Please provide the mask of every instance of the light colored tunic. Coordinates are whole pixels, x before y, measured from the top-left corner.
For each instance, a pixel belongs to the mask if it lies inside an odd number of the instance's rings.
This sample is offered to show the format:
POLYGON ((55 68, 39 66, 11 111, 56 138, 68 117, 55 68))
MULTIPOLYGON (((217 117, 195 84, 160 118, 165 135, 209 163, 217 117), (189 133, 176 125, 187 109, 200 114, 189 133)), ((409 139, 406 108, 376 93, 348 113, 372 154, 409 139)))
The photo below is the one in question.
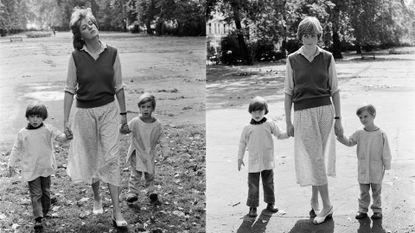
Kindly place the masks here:
POLYGON ((19 161, 21 161, 21 165, 22 171, 21 175, 23 181, 31 181, 39 177, 47 177, 55 173, 56 167, 56 162, 53 147, 53 140, 62 141, 66 139, 65 135, 54 127, 45 123, 44 126, 37 129, 28 129, 24 128, 19 131, 17 137, 11 152, 8 165, 13 167, 19 161))
POLYGON ((358 182, 362 184, 367 184, 374 183, 378 184, 382 183, 383 178, 385 170, 391 169, 391 153, 387 137, 385 133, 380 129, 373 131, 368 131, 361 129, 352 134, 349 138, 339 138, 338 140, 345 145, 349 146, 353 146, 357 144, 358 172, 358 182))
POLYGON ((284 139, 288 138, 287 133, 281 131, 273 121, 267 121, 263 123, 256 125, 248 124, 250 125, 245 126, 242 132, 239 145, 238 158, 243 160, 246 149, 249 153, 248 164, 248 172, 253 173, 262 172, 260 171, 274 169, 275 165, 274 156, 274 144, 272 136, 273 135, 279 139, 284 139))
POLYGON ((129 162, 131 155, 135 150, 136 158, 136 171, 145 172, 152 174, 156 173, 155 172, 155 167, 156 147, 159 143, 163 150, 163 154, 167 148, 167 144, 165 138, 162 133, 162 126, 159 120, 155 120, 154 122, 150 123, 143 122, 139 117, 134 117, 128 124, 131 131, 131 141, 130 146, 128 150, 127 157, 127 162, 129 162))

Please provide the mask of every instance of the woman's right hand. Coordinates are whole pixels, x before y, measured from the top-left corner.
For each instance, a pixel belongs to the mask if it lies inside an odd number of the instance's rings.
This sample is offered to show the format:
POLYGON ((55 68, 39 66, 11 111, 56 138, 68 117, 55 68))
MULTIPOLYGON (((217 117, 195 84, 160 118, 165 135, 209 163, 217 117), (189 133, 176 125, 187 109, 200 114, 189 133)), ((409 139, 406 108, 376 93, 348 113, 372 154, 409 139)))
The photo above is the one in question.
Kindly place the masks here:
POLYGON ((69 122, 65 122, 64 125, 64 133, 66 137, 67 140, 69 140, 73 139, 73 134, 70 128, 69 122))
POLYGON ((294 137, 294 127, 292 123, 290 122, 288 122, 286 126, 287 134, 289 137, 294 137))

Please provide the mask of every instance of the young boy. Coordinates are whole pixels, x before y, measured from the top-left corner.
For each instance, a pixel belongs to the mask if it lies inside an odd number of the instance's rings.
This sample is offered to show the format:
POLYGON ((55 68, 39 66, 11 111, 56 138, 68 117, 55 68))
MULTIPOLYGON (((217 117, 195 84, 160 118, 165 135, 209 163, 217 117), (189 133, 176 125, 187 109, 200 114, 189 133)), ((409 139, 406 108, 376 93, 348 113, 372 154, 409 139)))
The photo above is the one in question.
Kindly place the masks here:
POLYGON ((149 197, 152 204, 160 204, 158 196, 154 191, 153 182, 154 184, 155 168, 156 146, 159 145, 162 147, 163 156, 168 156, 168 147, 162 132, 162 124, 151 114, 154 112, 156 105, 155 96, 145 93, 138 98, 138 107, 140 112, 139 116, 132 119, 128 124, 129 129, 131 129, 131 142, 127 156, 127 161, 130 165, 130 174, 128 186, 127 202, 132 203, 138 199, 138 186, 143 175, 145 179, 145 185, 148 189, 149 197))
POLYGON ((261 175, 264 191, 264 200, 267 204, 266 209, 275 214, 279 209, 274 207, 275 202, 273 174, 274 162, 274 145, 272 135, 276 136, 279 139, 284 139, 288 138, 287 133, 280 131, 273 121, 269 121, 264 117, 268 112, 268 106, 265 100, 261 97, 257 96, 251 100, 248 110, 252 118, 249 125, 245 126, 242 133, 239 146, 238 159, 238 170, 240 170, 242 165, 244 165, 243 158, 247 147, 249 152, 248 167, 248 195, 247 204, 250 208, 248 215, 250 217, 257 217, 257 208, 259 204, 259 180, 261 175))
POLYGON ((381 196, 382 182, 385 171, 391 169, 391 153, 387 137, 384 131, 383 131, 373 123, 376 115, 376 111, 373 105, 367 105, 358 109, 356 113, 364 127, 363 129, 357 130, 349 139, 342 135, 338 137, 338 141, 347 146, 353 146, 357 144, 358 170, 358 180, 360 187, 359 209, 355 217, 357 219, 366 218, 370 201, 369 189, 372 188, 372 193, 373 203, 371 207, 373 211, 372 219, 382 219, 381 196))
POLYGON ((71 139, 72 135, 62 133, 51 125, 42 123, 48 115, 45 105, 41 104, 32 104, 27 107, 25 115, 28 121, 28 125, 19 131, 9 158, 8 169, 8 177, 12 176, 14 172, 14 167, 17 161, 21 160, 22 173, 21 171, 22 180, 28 182, 35 223, 35 228, 43 228, 42 218, 46 216, 50 208, 51 203, 50 194, 51 175, 55 173, 56 167, 56 163, 53 148, 53 140, 62 142, 71 139))

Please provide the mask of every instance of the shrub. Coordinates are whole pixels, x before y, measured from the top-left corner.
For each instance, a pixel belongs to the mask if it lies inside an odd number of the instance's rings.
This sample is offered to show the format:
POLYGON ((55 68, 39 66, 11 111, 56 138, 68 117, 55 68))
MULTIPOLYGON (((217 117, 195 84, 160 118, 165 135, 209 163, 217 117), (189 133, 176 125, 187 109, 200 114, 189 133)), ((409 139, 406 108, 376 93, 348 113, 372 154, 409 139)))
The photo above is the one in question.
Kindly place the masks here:
POLYGON ((35 38, 46 37, 50 37, 52 36, 52 32, 38 31, 29 31, 31 32, 27 32, 26 35, 29 38, 35 38))

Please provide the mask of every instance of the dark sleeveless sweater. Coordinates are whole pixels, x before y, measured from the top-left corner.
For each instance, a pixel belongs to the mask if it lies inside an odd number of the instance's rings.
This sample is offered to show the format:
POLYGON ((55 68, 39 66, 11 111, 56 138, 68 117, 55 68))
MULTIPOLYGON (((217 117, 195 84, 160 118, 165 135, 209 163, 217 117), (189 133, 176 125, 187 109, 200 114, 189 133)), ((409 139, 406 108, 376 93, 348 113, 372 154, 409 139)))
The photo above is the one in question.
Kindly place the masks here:
POLYGON ((93 59, 85 50, 76 50, 72 52, 72 54, 76 68, 76 72, 78 87, 76 91, 77 107, 82 108, 92 108, 102 106, 115 100, 114 73, 113 65, 116 59, 117 51, 115 48, 108 46, 99 56, 97 60, 93 59))
POLYGON ((293 53, 288 57, 293 71, 293 80, 294 86, 292 100, 294 104, 294 111, 327 105, 331 105, 331 90, 329 84, 329 68, 332 54, 322 49, 318 56, 316 56, 312 62, 309 62, 301 53, 293 53))

